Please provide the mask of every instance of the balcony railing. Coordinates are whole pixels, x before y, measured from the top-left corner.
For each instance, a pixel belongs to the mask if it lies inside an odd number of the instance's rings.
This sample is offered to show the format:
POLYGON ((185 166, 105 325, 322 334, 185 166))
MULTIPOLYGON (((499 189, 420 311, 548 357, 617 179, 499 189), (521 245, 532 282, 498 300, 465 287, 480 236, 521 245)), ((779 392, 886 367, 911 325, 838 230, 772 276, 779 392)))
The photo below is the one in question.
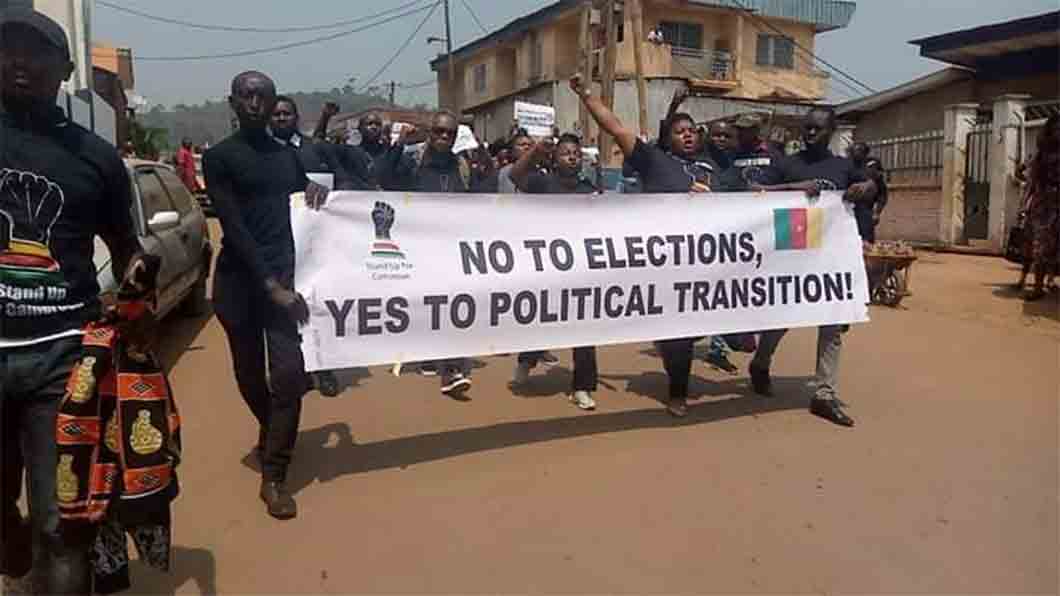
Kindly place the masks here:
POLYGON ((703 80, 730 82, 737 82, 736 62, 731 52, 722 50, 706 50, 695 48, 676 46, 671 46, 671 55, 676 64, 676 69, 681 75, 703 80))

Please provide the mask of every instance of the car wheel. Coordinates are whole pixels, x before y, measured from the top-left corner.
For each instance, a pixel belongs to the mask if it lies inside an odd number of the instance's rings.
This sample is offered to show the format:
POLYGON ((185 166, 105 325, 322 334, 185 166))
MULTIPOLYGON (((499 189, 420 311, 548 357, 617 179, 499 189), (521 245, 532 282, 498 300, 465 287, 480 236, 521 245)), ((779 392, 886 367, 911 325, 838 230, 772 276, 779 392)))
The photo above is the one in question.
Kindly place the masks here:
POLYGON ((207 294, 208 289, 207 282, 209 274, 210 262, 210 258, 204 258, 203 269, 201 276, 185 299, 181 306, 183 315, 191 317, 197 317, 205 315, 208 311, 210 307, 210 303, 207 294))

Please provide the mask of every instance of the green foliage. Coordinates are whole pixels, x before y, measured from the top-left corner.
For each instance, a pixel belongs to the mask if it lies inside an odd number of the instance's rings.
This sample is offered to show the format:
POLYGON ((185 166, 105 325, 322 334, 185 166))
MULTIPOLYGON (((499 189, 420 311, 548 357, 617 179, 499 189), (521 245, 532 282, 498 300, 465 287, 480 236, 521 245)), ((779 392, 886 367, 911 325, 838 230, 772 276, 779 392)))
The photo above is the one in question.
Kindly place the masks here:
MULTIPOLYGON (((168 130, 168 138, 176 142, 187 137, 196 145, 215 144, 229 135, 233 128, 233 115, 226 101, 207 101, 203 104, 191 106, 179 103, 169 110, 157 105, 140 117, 146 127, 168 130)), ((302 129, 310 128, 317 120, 326 101, 334 101, 338 103, 342 112, 359 111, 374 107, 388 106, 386 98, 376 95, 355 93, 353 86, 347 85, 341 89, 335 88, 327 92, 286 93, 297 102, 302 119, 302 129)))
POLYGON ((137 155, 149 159, 156 159, 160 152, 170 149, 168 132, 165 128, 144 126, 137 119, 132 119, 129 124, 130 139, 137 155))

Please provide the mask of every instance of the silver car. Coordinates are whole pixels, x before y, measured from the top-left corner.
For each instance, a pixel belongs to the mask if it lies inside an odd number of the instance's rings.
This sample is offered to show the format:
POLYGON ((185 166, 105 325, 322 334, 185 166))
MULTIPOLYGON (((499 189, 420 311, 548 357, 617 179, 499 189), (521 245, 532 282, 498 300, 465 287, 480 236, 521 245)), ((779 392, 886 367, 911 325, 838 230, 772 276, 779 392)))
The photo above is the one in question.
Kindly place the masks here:
MULTIPOLYGON (((201 315, 208 309, 207 284, 213 253, 206 217, 198 203, 170 166, 155 162, 129 159, 125 161, 132 184, 132 218, 142 251, 162 258, 159 275, 158 316, 164 317, 179 307, 188 315, 201 315)), ((111 257, 105 244, 97 237, 95 243, 94 262, 100 287, 104 292, 117 290, 117 283, 111 270, 111 257)))

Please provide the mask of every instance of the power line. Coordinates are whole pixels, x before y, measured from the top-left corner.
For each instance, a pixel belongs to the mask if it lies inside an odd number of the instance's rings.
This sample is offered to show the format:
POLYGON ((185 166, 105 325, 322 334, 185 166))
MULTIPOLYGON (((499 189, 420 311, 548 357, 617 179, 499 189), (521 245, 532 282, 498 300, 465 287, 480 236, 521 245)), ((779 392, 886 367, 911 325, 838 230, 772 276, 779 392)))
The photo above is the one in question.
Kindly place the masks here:
POLYGON ((485 27, 470 4, 469 4, 468 0, 461 0, 462 4, 477 24, 484 34, 489 34, 489 30, 485 27))
POLYGON ((426 6, 395 15, 389 18, 353 29, 307 40, 263 48, 218 54, 190 56, 162 57, 157 56, 135 57, 140 61, 192 61, 240 57, 275 52, 332 40, 358 33, 381 25, 396 21, 402 18, 428 10, 432 10, 437 7, 437 3, 431 6, 426 6))
POLYGON ((427 15, 388 61, 381 66, 368 80, 362 87, 362 91, 366 89, 376 81, 397 59, 418 35, 433 15, 436 10, 441 3, 439 0, 432 5, 427 15))
POLYGON ((876 93, 876 90, 822 58, 807 49, 774 25, 763 19, 741 2, 741 0, 730 0, 746 13, 754 20, 764 25, 776 33, 790 40, 794 46, 802 50, 819 62, 832 69, 839 74, 872 93, 876 93))
POLYGON ((105 0, 97 0, 98 4, 113 10, 133 15, 149 20, 196 29, 211 31, 249 33, 291 33, 315 31, 333 29, 366 21, 385 16, 425 2, 427 0, 415 0, 406 4, 371 15, 319 25, 277 28, 239 27, 219 25, 202 24, 154 15, 112 3, 105 0))

